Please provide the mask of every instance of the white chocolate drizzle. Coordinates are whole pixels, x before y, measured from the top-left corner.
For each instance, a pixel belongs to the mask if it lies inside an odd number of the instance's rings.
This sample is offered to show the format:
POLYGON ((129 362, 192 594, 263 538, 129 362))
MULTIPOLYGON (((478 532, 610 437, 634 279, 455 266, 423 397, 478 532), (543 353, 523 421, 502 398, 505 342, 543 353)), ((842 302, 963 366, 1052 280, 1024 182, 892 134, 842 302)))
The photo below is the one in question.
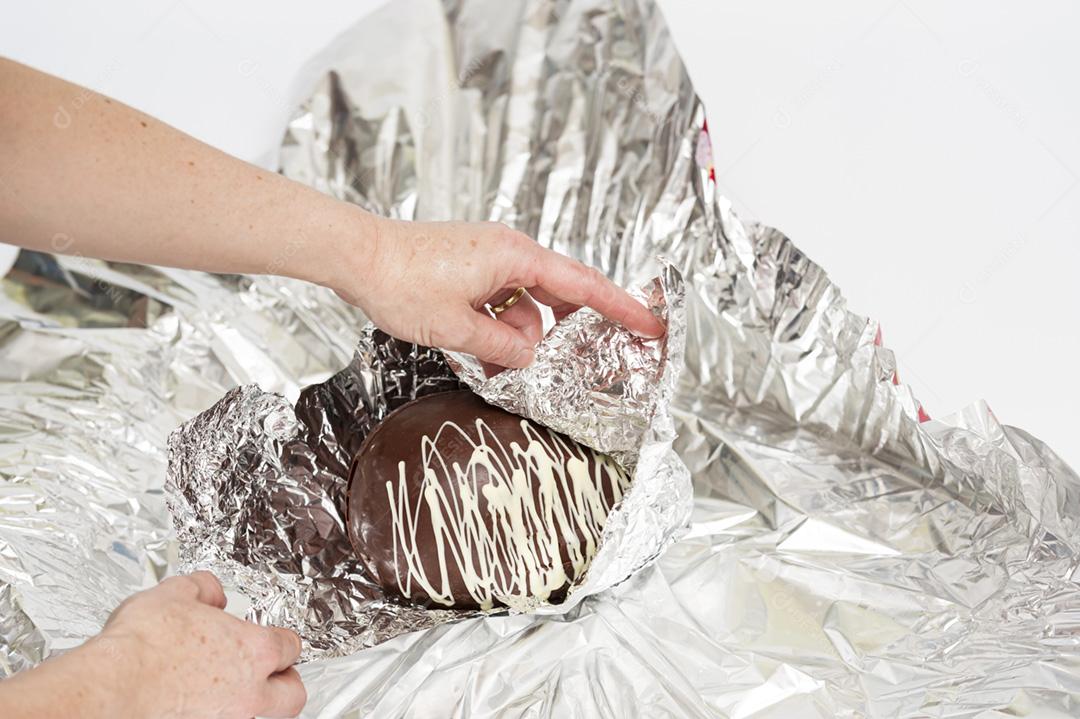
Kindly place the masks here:
POLYGON ((385 482, 391 511, 396 580, 406 598, 420 591, 437 604, 454 605, 450 583, 451 571, 458 573, 476 604, 488 610, 497 602, 522 609, 537 601, 546 601, 552 593, 583 574, 596 551, 609 511, 621 498, 630 481, 625 471, 614 461, 522 419, 521 426, 528 444, 511 442, 507 448, 483 420, 477 419, 473 436, 451 421, 443 423, 434 438, 424 436, 420 453, 424 474, 420 492, 410 499, 405 461, 399 462, 397 482, 385 482), (436 576, 424 565, 417 538, 422 502, 433 531, 438 565, 436 576), (437 449, 445 432, 454 432, 473 449, 466 465, 449 464, 437 449), (610 505, 605 497, 604 486, 609 487, 610 505), (572 574, 567 576, 565 565, 572 567, 572 574), (589 470, 590 457, 594 460, 592 474, 589 470))

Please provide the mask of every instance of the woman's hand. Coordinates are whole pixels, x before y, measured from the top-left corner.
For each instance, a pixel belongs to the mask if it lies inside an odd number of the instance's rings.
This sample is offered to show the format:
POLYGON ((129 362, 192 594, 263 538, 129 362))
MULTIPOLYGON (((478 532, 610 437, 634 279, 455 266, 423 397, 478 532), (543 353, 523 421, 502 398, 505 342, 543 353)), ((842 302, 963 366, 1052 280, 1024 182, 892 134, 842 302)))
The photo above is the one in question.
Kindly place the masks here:
POLYGON ((324 284, 361 307, 380 328, 404 340, 466 352, 505 368, 529 365, 542 330, 535 300, 552 306, 558 317, 586 304, 644 337, 659 337, 664 330, 647 310, 595 270, 543 248, 521 234, 496 223, 418 223, 386 220, 213 149, 145 114, 90 91, 0 58, 0 85, 20 100, 0 106, 0 240, 37 250, 227 273, 281 274, 324 284), (502 302, 521 286, 530 292, 496 320, 483 311, 484 304, 502 302), (82 98, 77 111, 61 126, 47 121, 73 97, 82 98))
POLYGON ((259 626, 222 612, 226 599, 219 581, 207 571, 165 580, 155 587, 132 596, 115 610, 100 634, 80 647, 0 684, 0 716, 16 719, 23 717, 140 717, 247 719, 252 716, 291 717, 300 713, 307 695, 293 664, 300 654, 300 637, 286 629, 259 626))
POLYGON ((595 269, 541 247, 524 235, 498 223, 408 222, 375 219, 368 227, 366 251, 343 257, 328 282, 344 299, 362 308, 374 323, 389 334, 424 345, 463 351, 500 367, 525 367, 533 360, 533 348, 542 336, 542 318, 534 300, 550 306, 558 319, 586 305, 643 337, 660 337, 665 330, 649 311, 595 269), (509 298, 519 286, 528 292, 494 320, 485 308, 485 304, 495 305, 509 298))

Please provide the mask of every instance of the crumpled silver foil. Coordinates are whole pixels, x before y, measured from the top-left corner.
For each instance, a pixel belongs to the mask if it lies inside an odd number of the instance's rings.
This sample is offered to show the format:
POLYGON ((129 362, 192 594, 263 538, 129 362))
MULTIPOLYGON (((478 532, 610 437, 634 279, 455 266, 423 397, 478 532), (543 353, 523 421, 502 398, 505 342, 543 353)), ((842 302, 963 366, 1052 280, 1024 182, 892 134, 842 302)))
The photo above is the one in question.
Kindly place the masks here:
POLYGON ((661 395, 670 400, 682 357, 685 331, 683 312, 683 283, 680 275, 670 266, 665 274, 640 290, 630 289, 630 294, 650 307, 655 307, 662 321, 667 319, 668 298, 673 298, 676 323, 666 322, 670 332, 659 341, 643 341, 589 308, 583 308, 555 325, 536 348, 536 361, 528 368, 503 371, 488 378, 481 363, 474 357, 453 351, 447 354, 451 368, 474 391, 490 403, 543 424, 597 450, 619 458, 625 467, 633 467, 661 395), (669 355, 676 359, 673 365, 668 362, 669 355))
MULTIPOLYGON (((710 148, 702 109, 657 8, 645 0, 579 0, 568 2, 399 0, 344 33, 311 70, 331 69, 290 127, 280 154, 282 172, 366 207, 401 218, 499 219, 603 270, 623 286, 638 286, 661 273, 657 254, 672 262, 686 282, 685 361, 671 405, 678 453, 693 476, 694 502, 690 530, 655 562, 609 590, 588 596, 566 613, 476 616, 401 635, 353 655, 310 662, 299 668, 309 689, 308 717, 426 716, 933 717, 1080 716, 1079 477, 1042 442, 999 421, 984 403, 932 421, 900 379, 877 324, 849 310, 835 284, 779 231, 739 221, 710 180, 710 148)), ((167 434, 234 387, 254 384, 295 401, 301 388, 321 383, 350 362, 364 320, 328 293, 281 279, 220 277, 23 253, 0 293, 0 525, 0 654, 5 672, 16 670, 94 634, 120 597, 154 581, 177 564, 162 495, 167 434)))
POLYGON ((323 383, 305 388, 295 405, 279 394, 266 392, 253 385, 239 387, 170 435, 166 497, 176 526, 181 570, 208 569, 249 600, 248 616, 258 622, 294 628, 304 640, 304 659, 348 654, 392 636, 475 613, 417 609, 389 602, 352 555, 344 518, 349 464, 364 437, 391 409, 419 396, 462 387, 438 351, 398 341, 368 326, 353 362, 323 383))
POLYGON ((562 603, 534 608, 541 614, 562 614, 586 597, 614 586, 654 560, 684 529, 692 509, 692 488, 687 470, 671 446, 676 434, 669 409, 681 366, 685 339, 684 284, 678 271, 667 264, 659 277, 640 290, 629 293, 651 308, 668 330, 660 340, 644 341, 585 307, 556 324, 537 347, 535 362, 528 368, 504 371, 488 378, 479 360, 461 353, 448 353, 448 362, 460 378, 488 402, 546 425, 611 456, 633 471, 633 484, 606 522, 600 545, 582 585, 573 587, 562 603))
MULTIPOLYGON (((403 605, 385 596, 352 553, 345 522, 350 461, 367 435, 391 410, 417 397, 464 387, 440 352, 394 339, 368 325, 352 362, 325 382, 303 389, 294 407, 285 397, 250 386, 234 389, 212 407, 187 422, 170 436, 166 496, 177 530, 181 572, 207 568, 250 601, 248 616, 258 622, 294 628, 304 641, 304 659, 346 655, 409 631, 482 614, 476 611, 435 610, 403 605)), ((499 395, 500 404, 539 421, 558 420, 560 429, 597 448, 606 441, 630 468, 643 458, 630 490, 612 513, 588 576, 558 605, 543 605, 543 612, 564 613, 585 596, 607 588, 656 558, 688 521, 692 500, 689 475, 671 446, 675 437, 669 408, 678 375, 668 357, 681 358, 684 329, 682 282, 677 272, 670 268, 640 297, 670 329, 660 340, 643 341, 589 310, 578 311, 558 323, 539 346, 535 363, 527 370, 505 372, 481 383, 486 397, 496 388, 519 387, 533 379, 550 390, 545 402, 520 407, 513 399, 531 399, 532 393, 499 395), (577 413, 589 420, 567 423, 577 413)), ((458 356, 471 370, 461 374, 474 382, 484 374, 473 357, 458 356)))

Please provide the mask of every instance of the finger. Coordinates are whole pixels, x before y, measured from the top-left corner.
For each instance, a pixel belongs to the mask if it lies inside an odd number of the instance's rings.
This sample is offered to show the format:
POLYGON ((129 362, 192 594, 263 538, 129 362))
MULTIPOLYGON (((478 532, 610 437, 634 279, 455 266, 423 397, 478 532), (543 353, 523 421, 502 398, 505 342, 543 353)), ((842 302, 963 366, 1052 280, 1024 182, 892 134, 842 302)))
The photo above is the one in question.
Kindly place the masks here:
POLYGON ((515 368, 528 366, 533 360, 534 354, 533 345, 521 331, 505 323, 497 321, 484 313, 470 309, 462 315, 460 339, 445 345, 447 349, 464 351, 472 354, 482 361, 490 362, 499 366, 515 368))
POLYGON ((535 270, 534 284, 563 302, 591 307, 639 336, 650 338, 661 337, 664 333, 664 328, 648 309, 631 297, 598 271, 550 250, 542 250, 533 266, 535 270))
MULTIPOLYGON (((529 293, 524 293, 517 302, 494 317, 499 321, 507 324, 519 330, 530 344, 535 345, 543 338, 543 320, 538 306, 529 293)), ((509 295, 501 299, 493 298, 489 304, 495 306, 507 299, 509 295)))
POLYGON ((293 631, 285 628, 269 626, 250 625, 258 629, 260 646, 258 657, 260 661, 260 666, 269 674, 283 671, 293 665, 298 659, 302 650, 302 644, 298 635, 293 631))
POLYGON ((261 706, 257 714, 262 717, 280 718, 297 716, 301 711, 306 703, 307 693, 299 674, 295 669, 290 667, 269 677, 262 693, 261 706))
MULTIPOLYGON (((543 338, 543 320, 539 307, 529 294, 525 293, 519 298, 517 302, 495 316, 495 319, 519 330, 530 344, 534 346, 543 338)), ((490 362, 480 361, 486 377, 491 377, 507 368, 490 362)), ((493 297, 489 303, 492 306, 496 306, 513 295, 513 291, 501 293, 493 297)))
POLYGON ((158 586, 162 591, 186 598, 193 599, 208 605, 222 609, 226 608, 227 600, 223 589, 218 579, 211 573, 207 571, 198 571, 188 575, 179 575, 163 580, 158 586))
POLYGON ((578 310, 582 306, 561 301, 560 299, 552 295, 540 287, 533 287, 528 289, 529 294, 537 301, 547 306, 551 309, 556 321, 560 321, 567 316, 578 310))

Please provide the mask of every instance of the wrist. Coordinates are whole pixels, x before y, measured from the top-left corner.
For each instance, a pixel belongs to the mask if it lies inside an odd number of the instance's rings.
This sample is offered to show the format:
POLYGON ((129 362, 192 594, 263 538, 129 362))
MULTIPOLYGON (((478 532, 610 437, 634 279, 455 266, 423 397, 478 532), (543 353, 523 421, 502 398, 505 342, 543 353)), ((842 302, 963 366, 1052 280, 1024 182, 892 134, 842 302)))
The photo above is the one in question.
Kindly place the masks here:
POLYGON ((71 660, 69 664, 72 685, 78 687, 76 694, 81 702, 92 706, 95 710, 87 716, 115 717, 148 717, 154 715, 155 707, 147 705, 145 687, 146 678, 141 670, 143 663, 138 654, 136 643, 112 636, 107 631, 91 639, 64 657, 71 660))
POLYGON ((358 303, 361 298, 356 296, 358 291, 370 286, 372 278, 372 260, 380 244, 389 232, 390 221, 345 202, 335 202, 335 206, 324 221, 317 235, 313 237, 310 250, 299 254, 290 276, 326 287, 358 303))
POLYGON ((124 647, 105 641, 99 636, 64 654, 50 658, 42 664, 5 680, 0 692, 0 715, 16 718, 81 716, 90 718, 141 717, 149 715, 142 699, 142 677, 134 670, 139 663, 124 647))

